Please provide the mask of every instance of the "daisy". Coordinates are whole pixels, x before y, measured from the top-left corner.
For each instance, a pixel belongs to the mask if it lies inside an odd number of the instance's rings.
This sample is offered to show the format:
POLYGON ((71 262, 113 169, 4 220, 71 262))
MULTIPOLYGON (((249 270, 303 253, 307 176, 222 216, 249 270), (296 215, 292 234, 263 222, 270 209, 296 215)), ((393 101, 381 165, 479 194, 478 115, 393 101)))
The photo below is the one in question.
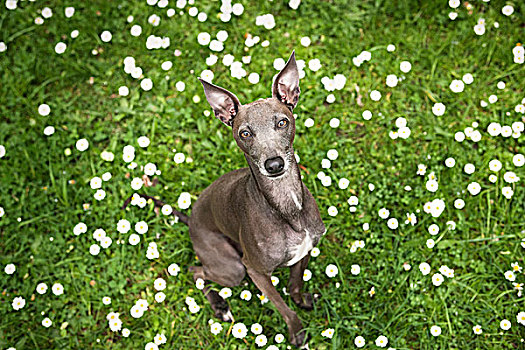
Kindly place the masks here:
POLYGON ((246 327, 243 323, 236 323, 232 328, 232 334, 235 338, 242 339, 246 336, 248 331, 246 327))

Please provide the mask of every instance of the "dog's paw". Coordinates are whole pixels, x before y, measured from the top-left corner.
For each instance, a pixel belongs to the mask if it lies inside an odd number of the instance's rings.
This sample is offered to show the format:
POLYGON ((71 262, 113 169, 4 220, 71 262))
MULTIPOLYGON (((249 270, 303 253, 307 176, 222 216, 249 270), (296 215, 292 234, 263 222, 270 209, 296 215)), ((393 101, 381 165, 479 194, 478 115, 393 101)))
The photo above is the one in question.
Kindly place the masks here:
POLYGON ((306 336, 306 332, 303 330, 300 331, 290 336, 290 343, 294 346, 303 349, 308 349, 307 339, 306 336))
POLYGON ((230 310, 229 306, 225 300, 221 297, 217 295, 217 299, 216 297, 211 304, 212 308, 213 309, 215 313, 215 317, 222 321, 223 322, 233 322, 233 316, 230 310))
POLYGON ((306 310, 309 311, 313 309, 313 297, 311 293, 303 293, 296 295, 292 296, 292 298, 297 305, 301 308, 306 310))

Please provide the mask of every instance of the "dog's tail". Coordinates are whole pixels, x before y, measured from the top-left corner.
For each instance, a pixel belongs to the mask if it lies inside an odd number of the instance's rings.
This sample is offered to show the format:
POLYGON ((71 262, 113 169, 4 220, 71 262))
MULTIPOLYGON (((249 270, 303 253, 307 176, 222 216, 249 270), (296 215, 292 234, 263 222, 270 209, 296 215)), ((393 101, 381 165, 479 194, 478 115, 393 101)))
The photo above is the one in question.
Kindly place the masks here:
MULTIPOLYGON (((189 216, 183 213, 176 210, 173 210, 173 214, 182 222, 188 226, 189 216)), ((146 195, 142 194, 137 194, 140 196, 147 199, 151 199, 154 203, 155 207, 160 208, 166 204, 162 201, 151 196, 146 195)), ((128 206, 132 199, 133 195, 132 195, 125 201, 122 207, 122 209, 124 209, 128 206)))

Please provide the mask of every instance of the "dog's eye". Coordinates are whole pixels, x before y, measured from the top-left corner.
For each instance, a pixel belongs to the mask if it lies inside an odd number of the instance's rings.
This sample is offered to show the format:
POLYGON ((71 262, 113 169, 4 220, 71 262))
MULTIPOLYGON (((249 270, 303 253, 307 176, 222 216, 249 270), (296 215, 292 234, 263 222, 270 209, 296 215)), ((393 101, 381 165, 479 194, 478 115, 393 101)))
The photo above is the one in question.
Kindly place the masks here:
POLYGON ((282 128, 286 127, 288 123, 289 122, 285 119, 281 120, 280 120, 277 125, 277 127, 282 128))
POLYGON ((241 138, 245 139, 252 136, 250 132, 245 130, 240 133, 241 138))

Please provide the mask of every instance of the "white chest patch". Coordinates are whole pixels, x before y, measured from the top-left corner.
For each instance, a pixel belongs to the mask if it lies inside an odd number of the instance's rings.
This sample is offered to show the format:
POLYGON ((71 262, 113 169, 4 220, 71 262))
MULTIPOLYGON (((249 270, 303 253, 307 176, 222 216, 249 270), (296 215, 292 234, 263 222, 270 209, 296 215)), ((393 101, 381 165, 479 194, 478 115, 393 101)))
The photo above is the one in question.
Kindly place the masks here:
POLYGON ((305 237, 301 243, 301 244, 295 246, 290 248, 291 258, 286 264, 286 266, 291 266, 298 262, 299 261, 305 256, 306 256, 313 247, 313 243, 311 239, 310 234, 308 230, 305 230, 305 237))

